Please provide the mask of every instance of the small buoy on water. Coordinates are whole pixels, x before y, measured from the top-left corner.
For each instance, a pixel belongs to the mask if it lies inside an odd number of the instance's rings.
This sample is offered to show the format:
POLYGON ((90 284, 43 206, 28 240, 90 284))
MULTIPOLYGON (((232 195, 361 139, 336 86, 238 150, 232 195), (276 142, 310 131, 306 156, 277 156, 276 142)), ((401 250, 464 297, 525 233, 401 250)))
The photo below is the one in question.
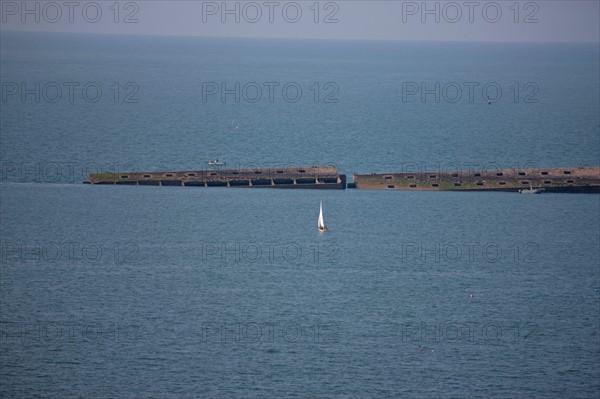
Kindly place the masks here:
POLYGON ((471 298, 474 298, 476 296, 473 294, 469 294, 470 299, 471 298))

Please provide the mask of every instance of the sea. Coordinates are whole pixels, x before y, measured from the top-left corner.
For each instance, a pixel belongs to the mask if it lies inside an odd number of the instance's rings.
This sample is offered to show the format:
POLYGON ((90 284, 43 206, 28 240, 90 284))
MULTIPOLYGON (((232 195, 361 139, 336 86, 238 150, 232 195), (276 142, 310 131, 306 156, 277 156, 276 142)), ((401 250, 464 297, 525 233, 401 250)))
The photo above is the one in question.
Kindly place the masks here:
POLYGON ((83 185, 88 173, 207 169, 207 161, 218 158, 230 168, 334 166, 351 181, 353 173, 599 166, 600 158, 600 52, 597 43, 489 43, 297 40, 0 32, 0 397, 97 397, 283 398, 476 397, 597 398, 600 384, 600 195, 545 193, 531 196, 499 192, 413 192, 389 190, 291 190, 116 186, 83 185), (329 232, 317 233, 316 222, 321 200, 329 232))

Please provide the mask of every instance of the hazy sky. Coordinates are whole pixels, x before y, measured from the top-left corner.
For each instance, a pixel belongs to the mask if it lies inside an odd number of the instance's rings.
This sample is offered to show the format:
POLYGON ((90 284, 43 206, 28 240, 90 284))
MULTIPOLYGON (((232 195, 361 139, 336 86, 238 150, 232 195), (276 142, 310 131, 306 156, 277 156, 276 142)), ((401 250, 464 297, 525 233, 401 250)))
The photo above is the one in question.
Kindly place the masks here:
POLYGON ((466 41, 600 41, 600 0, 578 1, 546 0, 540 1, 367 1, 361 0, 323 1, 310 0, 282 1, 170 1, 154 0, 118 1, 12 1, 0 0, 1 30, 20 30, 170 35, 267 37, 329 39, 439 40, 466 41))

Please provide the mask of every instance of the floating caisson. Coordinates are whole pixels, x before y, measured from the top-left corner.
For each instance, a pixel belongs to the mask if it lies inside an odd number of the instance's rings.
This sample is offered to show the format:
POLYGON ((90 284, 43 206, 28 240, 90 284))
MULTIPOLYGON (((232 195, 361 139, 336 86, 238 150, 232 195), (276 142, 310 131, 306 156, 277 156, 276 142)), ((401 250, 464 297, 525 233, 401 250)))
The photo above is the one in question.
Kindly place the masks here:
POLYGON ((567 192, 600 193, 600 167, 579 167, 577 168, 545 168, 525 169, 450 171, 427 171, 392 173, 355 174, 353 177, 355 188, 361 189, 405 190, 420 191, 517 191, 532 188, 542 189, 547 192, 567 192))
POLYGON ((308 167, 277 168, 237 169, 223 169, 153 172, 120 172, 94 173, 89 175, 86 183, 95 184, 169 186, 212 187, 231 187, 321 189, 346 189, 346 176, 339 174, 334 166, 310 166, 308 167))

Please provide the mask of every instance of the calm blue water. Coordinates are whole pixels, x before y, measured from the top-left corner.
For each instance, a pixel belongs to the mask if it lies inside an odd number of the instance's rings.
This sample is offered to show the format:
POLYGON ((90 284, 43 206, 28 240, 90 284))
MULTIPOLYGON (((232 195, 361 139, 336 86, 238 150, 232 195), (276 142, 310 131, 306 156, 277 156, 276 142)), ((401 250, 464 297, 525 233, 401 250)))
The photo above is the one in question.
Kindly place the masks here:
POLYGON ((571 166, 599 164, 599 53, 595 45, 366 43, 16 34, 2 31, 0 75, 2 83, 1 127, 0 396, 5 397, 512 397, 596 397, 599 389, 600 237, 600 195, 546 194, 532 197, 505 193, 244 190, 79 185, 87 172, 98 170, 153 170, 203 167, 208 159, 219 157, 233 166, 335 164, 344 173, 465 166, 571 166), (490 106, 479 92, 455 102, 416 95, 403 102, 403 85, 409 82, 446 85, 451 82, 497 83, 504 95, 490 106), (203 99, 203 82, 243 86, 253 82, 296 83, 304 91, 298 102, 287 102, 276 88, 273 101, 212 97, 203 99), (92 103, 76 89, 72 103, 66 94, 53 104, 50 82, 85 85, 91 82, 102 88, 102 98, 92 103), (36 85, 49 87, 36 104, 34 95, 8 94, 15 84, 36 85), (516 101, 510 85, 536 87, 535 103, 516 101), (315 228, 319 200, 323 200, 329 233, 319 236, 315 228), (128 81, 139 91, 124 104, 128 81), (323 103, 333 84, 338 102, 323 103), (119 82, 119 102, 114 100, 115 82, 119 82))

